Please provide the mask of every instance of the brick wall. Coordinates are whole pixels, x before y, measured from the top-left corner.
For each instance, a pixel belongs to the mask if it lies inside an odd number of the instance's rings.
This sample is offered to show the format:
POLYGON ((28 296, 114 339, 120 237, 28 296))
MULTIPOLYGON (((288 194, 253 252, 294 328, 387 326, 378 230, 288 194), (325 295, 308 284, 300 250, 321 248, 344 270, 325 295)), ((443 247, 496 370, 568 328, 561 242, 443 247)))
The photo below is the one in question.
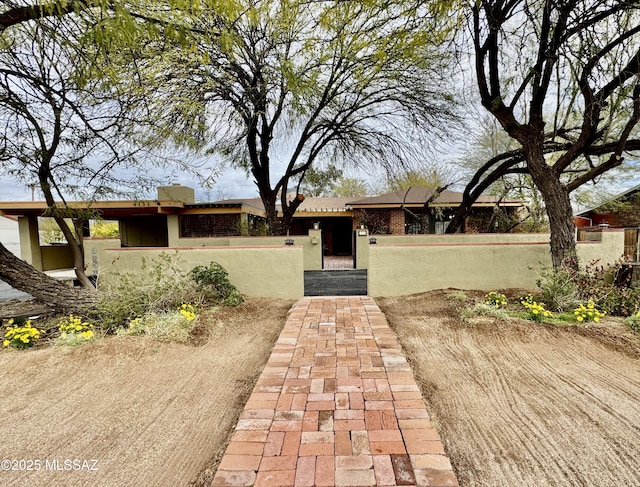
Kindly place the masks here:
POLYGON ((405 235, 405 215, 403 210, 399 209, 390 210, 390 228, 391 234, 396 235, 405 235))

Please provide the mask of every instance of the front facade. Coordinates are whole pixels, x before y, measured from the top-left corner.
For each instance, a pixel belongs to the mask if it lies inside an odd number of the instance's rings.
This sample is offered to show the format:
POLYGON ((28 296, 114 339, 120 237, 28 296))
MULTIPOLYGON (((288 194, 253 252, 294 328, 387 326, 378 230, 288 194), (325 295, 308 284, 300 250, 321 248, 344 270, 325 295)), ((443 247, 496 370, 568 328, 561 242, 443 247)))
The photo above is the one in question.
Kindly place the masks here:
MULTIPOLYGON (((158 188, 157 200, 111 201, 69 204, 84 211, 90 209, 103 220, 116 220, 119 224, 119 238, 116 243, 119 248, 165 248, 204 247, 219 244, 221 238, 249 237, 266 238, 265 211, 260 199, 231 199, 208 203, 196 203, 193 189, 177 185, 158 188)), ((424 188, 412 188, 408 190, 365 198, 308 198, 301 205, 295 215, 289 231, 290 236, 307 236, 314 231, 319 231, 322 256, 351 256, 354 252, 355 231, 366 229, 370 235, 441 234, 445 232, 450 218, 462 199, 462 194, 444 190, 434 199, 432 191, 424 188)), ((41 246, 38 236, 38 218, 44 214, 47 207, 44 202, 0 203, 0 215, 7 215, 17 220, 20 234, 20 250, 23 258, 39 269, 44 271, 69 267, 72 261, 62 246, 41 246)), ((522 202, 498 200, 484 195, 473 207, 470 226, 475 229, 479 222, 490 221, 496 207, 513 212, 522 206, 522 202)), ((483 231, 494 230, 489 224, 483 231)))

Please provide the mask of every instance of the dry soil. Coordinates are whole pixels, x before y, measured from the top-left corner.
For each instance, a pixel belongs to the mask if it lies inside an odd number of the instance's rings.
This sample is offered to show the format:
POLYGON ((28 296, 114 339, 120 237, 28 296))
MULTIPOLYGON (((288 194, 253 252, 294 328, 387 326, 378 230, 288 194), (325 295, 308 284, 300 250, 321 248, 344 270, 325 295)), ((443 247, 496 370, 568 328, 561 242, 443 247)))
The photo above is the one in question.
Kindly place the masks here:
POLYGON ((165 486, 209 485, 228 440, 229 435, 283 325, 292 302, 251 299, 239 307, 223 309, 202 319, 192 344, 160 343, 141 337, 110 337, 76 348, 51 346, 25 351, 0 351, 0 462, 0 486, 165 486))
POLYGON ((460 320, 456 301, 448 298, 445 290, 407 297, 377 300, 397 334, 412 366, 456 472, 461 486, 640 486, 640 343, 637 335, 627 329, 620 320, 607 320, 602 324, 578 327, 547 326, 523 320, 503 321, 485 318, 464 322, 460 320))

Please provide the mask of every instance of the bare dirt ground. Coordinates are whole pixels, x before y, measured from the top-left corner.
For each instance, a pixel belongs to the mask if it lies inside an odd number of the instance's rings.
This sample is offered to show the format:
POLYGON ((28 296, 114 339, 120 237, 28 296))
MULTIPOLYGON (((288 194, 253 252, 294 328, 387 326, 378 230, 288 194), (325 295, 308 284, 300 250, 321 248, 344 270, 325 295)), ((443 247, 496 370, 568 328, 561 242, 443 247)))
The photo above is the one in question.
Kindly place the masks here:
POLYGON ((25 351, 0 351, 0 461, 5 460, 0 471, 0 486, 164 486, 209 485, 235 423, 285 321, 291 301, 250 299, 240 307, 222 309, 207 318, 203 317, 191 344, 159 343, 143 337, 110 337, 76 348, 51 346, 25 351), (31 471, 7 470, 7 466, 21 470, 31 467, 31 471), (6 460, 31 460, 7 464, 6 460))
POLYGON ((460 320, 456 302, 446 298, 447 291, 436 291, 415 296, 377 300, 397 334, 411 364, 462 486, 639 486, 640 480, 640 339, 618 320, 609 319, 598 325, 555 327, 522 320, 498 321, 494 318, 482 318, 466 323, 460 320))

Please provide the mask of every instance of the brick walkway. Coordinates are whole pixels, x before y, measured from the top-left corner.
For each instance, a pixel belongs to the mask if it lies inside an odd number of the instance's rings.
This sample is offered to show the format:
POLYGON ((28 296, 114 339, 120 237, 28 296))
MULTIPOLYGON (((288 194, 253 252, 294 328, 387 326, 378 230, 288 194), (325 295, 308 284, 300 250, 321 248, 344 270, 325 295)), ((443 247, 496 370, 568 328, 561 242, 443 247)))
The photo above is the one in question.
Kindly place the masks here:
POLYGON ((384 316, 370 297, 319 297, 301 299, 294 307, 237 425, 236 430, 220 464, 212 485, 299 486, 386 486, 406 485, 427 486, 454 486, 458 485, 438 435, 431 423, 414 377, 384 316))

